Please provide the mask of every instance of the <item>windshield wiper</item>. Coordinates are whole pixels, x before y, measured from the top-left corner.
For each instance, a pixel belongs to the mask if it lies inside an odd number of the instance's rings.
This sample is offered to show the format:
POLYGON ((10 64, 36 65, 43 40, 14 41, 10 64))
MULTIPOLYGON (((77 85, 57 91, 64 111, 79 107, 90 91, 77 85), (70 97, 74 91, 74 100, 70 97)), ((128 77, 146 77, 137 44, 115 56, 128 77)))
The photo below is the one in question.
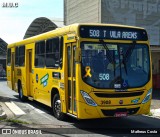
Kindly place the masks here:
POLYGON ((122 63, 123 63, 126 74, 128 75, 127 70, 126 61, 125 63, 124 55, 123 58, 122 63))
POLYGON ((103 46, 106 51, 106 56, 109 61, 109 62, 113 64, 113 58, 108 47, 104 42, 105 41, 101 40, 99 41, 101 42, 103 46))
POLYGON ((133 44, 130 46, 126 52, 125 57, 124 56, 125 62, 124 60, 125 63, 128 62, 128 61, 130 57, 131 56, 136 44, 136 41, 133 41, 133 44))
POLYGON ((112 55, 111 54, 109 49, 106 43, 104 43, 104 41, 100 39, 99 41, 101 42, 103 46, 106 51, 106 56, 109 61, 109 62, 113 64, 114 72, 114 77, 115 75, 115 62, 112 55))
POLYGON ((126 52, 125 57, 123 54, 123 58, 122 63, 124 64, 124 68, 127 75, 128 75, 127 72, 127 68, 126 64, 131 56, 135 47, 136 43, 136 41, 133 41, 133 44, 130 46, 126 52))

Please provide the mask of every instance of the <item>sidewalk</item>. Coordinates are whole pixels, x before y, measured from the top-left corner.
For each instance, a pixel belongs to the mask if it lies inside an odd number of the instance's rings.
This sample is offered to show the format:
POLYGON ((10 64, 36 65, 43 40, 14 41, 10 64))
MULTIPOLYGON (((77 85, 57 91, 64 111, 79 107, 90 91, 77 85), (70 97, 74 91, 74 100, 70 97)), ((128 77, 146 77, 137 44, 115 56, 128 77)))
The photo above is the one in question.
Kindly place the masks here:
MULTIPOLYGON (((0 98, 0 119, 6 118, 7 116, 3 109, 4 109, 2 106, 2 100, 0 98)), ((0 77, 0 81, 6 81, 6 78, 4 78, 0 77)))
MULTIPOLYGON (((0 121, 2 119, 9 118, 13 118, 14 116, 10 109, 5 105, 5 102, 9 102, 10 100, 10 98, 8 97, 5 96, 7 95, 0 94, 0 121)), ((3 89, 3 85, 4 84, 0 83, 1 85, 0 86, 0 90, 3 90, 4 89, 6 93, 8 90, 12 90, 6 86, 8 84, 6 83, 5 84, 3 89)), ((2 83, 6 82, 6 80, 6 78, 0 78, 0 82, 4 82, 2 83)))
POLYGON ((160 118, 160 89, 154 89, 152 95, 151 108, 151 112, 150 110, 151 114, 151 116, 152 114, 154 118, 155 117, 160 118))

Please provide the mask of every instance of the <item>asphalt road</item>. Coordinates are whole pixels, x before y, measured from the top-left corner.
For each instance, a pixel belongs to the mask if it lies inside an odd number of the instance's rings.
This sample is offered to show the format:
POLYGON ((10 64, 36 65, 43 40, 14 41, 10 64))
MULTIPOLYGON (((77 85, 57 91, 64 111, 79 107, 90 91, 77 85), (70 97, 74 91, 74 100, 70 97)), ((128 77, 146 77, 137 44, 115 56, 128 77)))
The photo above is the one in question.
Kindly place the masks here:
MULTIPOLYGON (((89 120, 77 120, 73 118, 69 117, 64 121, 60 121, 56 119, 52 116, 51 110, 52 109, 42 104, 35 101, 33 101, 21 102, 18 98, 18 94, 8 88, 6 82, 4 81, 0 81, 0 101, 4 104, 7 102, 12 102, 22 110, 25 114, 17 116, 11 115, 17 120, 23 121, 29 123, 27 124, 23 123, 23 124, 10 123, 1 121, 0 126, 0 128, 17 128, 22 129, 33 128, 40 129, 46 134, 53 134, 60 135, 64 134, 68 135, 72 135, 76 134, 80 136, 80 134, 83 135, 87 135, 91 136, 93 133, 93 136, 102 135, 100 136, 106 135, 117 136, 121 135, 123 136, 124 134, 129 135, 132 131, 137 133, 134 133, 130 135, 141 135, 144 134, 145 136, 148 135, 160 135, 160 123, 160 119, 152 117, 139 115, 141 116, 134 116, 118 118, 95 119, 89 120), (139 132, 149 132, 152 131, 157 131, 159 134, 154 133, 150 134, 144 133, 138 133, 139 132)), ((10 113, 14 113, 11 110, 10 113)))

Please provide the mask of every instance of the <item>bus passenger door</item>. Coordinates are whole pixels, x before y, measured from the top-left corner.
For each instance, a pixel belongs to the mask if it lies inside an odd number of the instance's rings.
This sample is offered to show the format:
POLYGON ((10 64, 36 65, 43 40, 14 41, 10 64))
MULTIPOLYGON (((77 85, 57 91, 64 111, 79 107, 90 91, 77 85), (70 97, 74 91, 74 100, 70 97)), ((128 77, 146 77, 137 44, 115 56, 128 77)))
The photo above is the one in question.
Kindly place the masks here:
POLYGON ((67 63, 68 69, 67 67, 68 75, 68 111, 70 114, 77 115, 76 95, 76 86, 75 71, 76 70, 75 67, 75 59, 74 61, 75 53, 76 43, 69 43, 71 44, 67 44, 67 63))
POLYGON ((32 49, 28 49, 30 50, 27 50, 27 68, 28 66, 27 71, 27 77, 28 85, 27 83, 28 87, 27 85, 28 89, 28 96, 33 97, 33 87, 34 84, 33 81, 34 83, 33 78, 32 74, 33 76, 32 71, 32 49))
POLYGON ((15 53, 13 52, 11 52, 11 76, 12 90, 16 89, 15 88, 15 70, 14 72, 15 64, 15 53))

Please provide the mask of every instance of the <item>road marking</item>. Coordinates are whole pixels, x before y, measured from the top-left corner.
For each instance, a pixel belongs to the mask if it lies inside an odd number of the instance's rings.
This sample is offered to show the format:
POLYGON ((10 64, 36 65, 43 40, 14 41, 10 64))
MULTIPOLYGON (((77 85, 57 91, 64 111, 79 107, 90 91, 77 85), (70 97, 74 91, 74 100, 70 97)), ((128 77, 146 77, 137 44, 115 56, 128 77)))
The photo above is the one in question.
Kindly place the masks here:
POLYGON ((5 103, 12 112, 17 116, 18 116, 22 115, 27 114, 19 108, 15 103, 11 102, 5 102, 5 103))
POLYGON ((33 106, 29 104, 26 104, 34 110, 41 114, 45 113, 45 112, 41 110, 36 108, 33 106))

